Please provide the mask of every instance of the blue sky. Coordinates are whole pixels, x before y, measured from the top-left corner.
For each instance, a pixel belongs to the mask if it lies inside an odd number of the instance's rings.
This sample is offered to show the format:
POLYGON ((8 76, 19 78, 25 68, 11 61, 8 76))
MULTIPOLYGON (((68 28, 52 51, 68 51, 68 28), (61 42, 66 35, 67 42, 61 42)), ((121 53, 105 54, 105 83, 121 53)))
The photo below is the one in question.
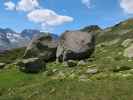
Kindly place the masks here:
MULTIPOLYGON (((125 19, 133 17, 133 0, 35 0, 34 4, 32 8, 28 10, 28 8, 24 9, 20 9, 23 7, 27 7, 26 6, 22 6, 22 4, 26 4, 26 2, 24 3, 25 0, 2 0, 2 2, 0 2, 0 27, 4 28, 8 27, 14 29, 14 30, 19 32, 23 30, 24 29, 37 29, 45 31, 45 30, 58 34, 60 34, 66 30, 72 30, 81 28, 85 26, 92 25, 98 25, 103 28, 114 25, 115 24, 125 19), (46 13, 51 14, 53 15, 49 15, 48 18, 51 18, 49 22, 46 16, 48 14, 46 13), (38 12, 41 20, 39 20, 36 16, 38 12), (13 6, 10 6, 12 2, 13 6), (57 26, 56 22, 57 23, 59 24, 57 26), (18 4, 20 3, 21 5, 18 4), (21 6, 20 8, 18 7, 21 6), (47 14, 42 14, 45 13, 47 14)), ((33 2, 31 1, 33 0, 28 0, 32 2, 27 3, 27 5, 33 2)))

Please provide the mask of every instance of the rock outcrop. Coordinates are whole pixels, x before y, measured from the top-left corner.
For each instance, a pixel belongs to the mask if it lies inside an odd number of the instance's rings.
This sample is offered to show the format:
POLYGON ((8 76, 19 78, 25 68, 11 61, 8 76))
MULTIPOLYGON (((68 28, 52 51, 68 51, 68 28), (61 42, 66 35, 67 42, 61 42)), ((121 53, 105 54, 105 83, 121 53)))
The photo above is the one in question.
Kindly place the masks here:
POLYGON ((41 36, 43 35, 39 36, 35 36, 30 43, 27 48, 24 55, 24 58, 30 58, 35 57, 45 60, 43 61, 48 61, 56 58, 57 41, 58 40, 55 40, 51 37, 53 36, 48 35, 44 34, 46 35, 41 36))
POLYGON ((132 46, 130 46, 124 50, 124 52, 123 56, 130 58, 133 58, 133 44, 130 45, 132 46))
POLYGON ((90 56, 93 52, 95 47, 95 36, 94 34, 90 32, 91 33, 79 31, 66 31, 66 32, 62 34, 58 43, 57 51, 56 53, 57 61, 65 61, 69 60, 82 59, 90 57, 90 56))
POLYGON ((28 59, 24 59, 18 62, 19 69, 24 72, 31 73, 36 73, 42 71, 44 68, 45 70, 45 62, 42 60, 38 58, 30 58, 28 59))

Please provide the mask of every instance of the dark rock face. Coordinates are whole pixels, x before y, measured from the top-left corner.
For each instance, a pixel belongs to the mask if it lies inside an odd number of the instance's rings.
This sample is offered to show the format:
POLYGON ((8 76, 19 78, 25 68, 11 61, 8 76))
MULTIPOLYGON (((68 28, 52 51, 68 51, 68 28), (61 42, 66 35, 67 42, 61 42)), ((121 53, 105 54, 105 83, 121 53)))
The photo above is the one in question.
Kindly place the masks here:
POLYGON ((94 51, 95 45, 95 36, 91 33, 79 31, 72 31, 70 32, 68 31, 64 33, 60 38, 57 49, 56 56, 58 61, 63 61, 79 59, 89 58, 93 51, 94 51))
POLYGON ((4 68, 6 64, 4 63, 0 63, 0 69, 3 69, 4 68))
POLYGON ((37 57, 44 60, 44 61, 48 61, 56 58, 57 41, 52 38, 52 36, 48 35, 45 34, 45 35, 38 36, 34 37, 28 46, 25 52, 24 57, 25 58, 37 57))
POLYGON ((73 60, 69 60, 66 62, 64 62, 64 66, 67 67, 75 67, 77 64, 77 62, 73 60))
POLYGON ((102 30, 99 26, 95 25, 90 25, 92 26, 83 27, 85 28, 81 29, 81 31, 90 32, 95 32, 101 30, 102 30))
POLYGON ((18 62, 19 69, 24 72, 31 73, 37 73, 43 70, 44 68, 45 70, 45 65, 44 61, 38 58, 28 58, 30 59, 26 59, 19 61, 21 62, 18 62))

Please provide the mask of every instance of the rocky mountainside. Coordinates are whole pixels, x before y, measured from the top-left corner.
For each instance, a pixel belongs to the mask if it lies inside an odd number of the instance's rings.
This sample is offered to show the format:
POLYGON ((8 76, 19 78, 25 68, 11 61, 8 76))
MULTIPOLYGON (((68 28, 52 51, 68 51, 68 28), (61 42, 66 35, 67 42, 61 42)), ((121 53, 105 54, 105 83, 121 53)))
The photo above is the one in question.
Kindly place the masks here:
MULTIPOLYGON (((27 46, 27 45, 35 35, 43 34, 43 32, 41 32, 38 30, 30 29, 26 29, 24 30, 20 33, 18 33, 8 28, 2 29, 4 28, 0 28, 0 51, 8 50, 10 49, 23 47, 27 46)), ((58 36, 53 34, 51 34, 54 38, 58 38, 58 36)))
POLYGON ((26 29, 22 31, 21 34, 22 37, 26 37, 30 39, 32 39, 34 35, 35 37, 36 34, 40 34, 42 33, 38 30, 30 29, 26 29))
MULTIPOLYGON (((55 45, 53 49, 52 41, 51 37, 47 37, 42 35, 42 37, 37 38, 37 41, 32 42, 30 47, 27 51, 33 50, 37 51, 37 56, 35 55, 33 59, 29 55, 25 58, 21 58, 25 52, 25 48, 15 49, 4 54, 0 54, 0 64, 1 70, 0 77, 0 99, 2 100, 6 99, 11 100, 17 99, 28 100, 26 99, 33 100, 66 100, 100 100, 132 100, 133 96, 133 84, 132 86, 133 80, 133 19, 128 19, 117 24, 111 27, 105 29, 101 29, 97 26, 93 25, 94 26, 89 26, 74 32, 68 31, 64 33, 60 38, 61 44, 56 45, 62 47, 59 50, 61 58, 65 55, 65 56, 69 56, 74 52, 77 56, 78 54, 77 50, 81 50, 86 47, 92 43, 95 48, 95 50, 92 55, 86 58, 78 59, 74 56, 75 60, 70 60, 63 62, 50 61, 44 62, 39 57, 45 54, 49 57, 47 53, 54 49, 54 51, 56 47, 55 45), (23 70, 27 69, 27 72, 34 72, 38 71, 41 73, 35 74, 31 74, 23 73, 18 69, 20 68, 23 70), (95 35, 95 43, 88 40, 92 40, 88 34, 95 35), (77 37, 76 32, 79 36, 82 34, 82 30, 84 35, 80 37, 77 37), (9 59, 10 64, 5 62, 9 59), (71 40, 72 44, 69 43, 71 40), (68 49, 67 53, 65 51, 68 49), (9 80, 11 84, 8 83, 9 80), (70 35, 68 34, 73 33, 70 35)), ((82 51, 87 50, 86 48, 82 51)))
POLYGON ((97 44, 98 43, 102 42, 111 41, 117 39, 121 39, 122 40, 130 38, 133 38, 133 19, 130 19, 123 21, 111 27, 107 28, 102 31, 98 32, 97 44))
MULTIPOLYGON (((88 26, 84 28, 80 29, 80 31, 89 32, 94 33, 92 34, 96 35, 96 42, 95 51, 96 55, 98 55, 101 60, 100 56, 101 57, 99 52, 103 52, 105 48, 107 53, 102 53, 107 55, 104 56, 110 55, 114 56, 118 56, 124 59, 124 56, 128 57, 132 57, 132 51, 133 35, 133 19, 129 19, 124 21, 123 21, 111 27, 105 28, 106 29, 101 29, 99 26, 95 25, 88 26), (100 50, 104 49, 103 50, 103 51, 100 50), (122 55, 117 55, 120 54, 122 55)), ((7 48, 7 46, 9 47, 11 46, 11 42, 10 42, 12 38, 14 38, 15 37, 9 38, 10 34, 9 36, 8 34, 8 39, 5 33, 4 35, 5 32, 10 33, 16 34, 13 36, 16 36, 17 33, 8 29, 6 31, 1 29, 0 37, 1 37, 0 41, 1 45, 0 46, 3 48, 7 48), (8 45, 3 45, 3 44, 7 44, 8 45), (10 46, 9 45, 10 43, 10 46)), ((25 30, 26 31, 22 31, 22 33, 20 33, 24 35, 20 35, 18 36, 25 38, 23 37, 31 38, 32 35, 33 37, 32 32, 34 35, 39 31, 35 30, 25 30), (27 33, 27 37, 26 35, 27 33), (35 31, 35 34, 34 32, 35 31)), ((53 34, 51 34, 52 38, 58 39, 58 36, 53 34)), ((43 32, 38 32, 41 33, 43 32)), ((17 40, 16 38, 15 40, 17 40)), ((42 35, 43 37, 43 34, 42 35)), ((19 41, 19 38, 18 39, 19 41)))

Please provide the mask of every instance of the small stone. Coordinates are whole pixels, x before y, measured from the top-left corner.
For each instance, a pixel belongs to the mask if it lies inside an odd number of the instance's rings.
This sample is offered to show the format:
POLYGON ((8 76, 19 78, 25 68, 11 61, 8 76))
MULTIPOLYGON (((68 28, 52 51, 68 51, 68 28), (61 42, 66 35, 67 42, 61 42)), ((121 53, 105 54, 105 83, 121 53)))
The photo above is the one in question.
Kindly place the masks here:
POLYGON ((129 77, 133 75, 128 73, 126 74, 121 75, 124 77, 129 77))
POLYGON ((67 62, 63 62, 63 66, 66 67, 68 67, 68 63, 67 62))
POLYGON ((88 65, 90 66, 86 66, 89 68, 96 67, 96 65, 88 65))
POLYGON ((133 58, 133 44, 132 44, 124 50, 123 56, 130 58, 133 58))
POLYGON ((70 79, 74 79, 76 76, 73 72, 69 77, 70 79))
POLYGON ((128 62, 132 62, 132 59, 129 59, 128 62))
POLYGON ((54 87, 49 93, 49 94, 53 94, 56 90, 54 87))
POLYGON ((118 55, 122 55, 122 52, 118 52, 118 55))
POLYGON ((59 80, 60 79, 64 79, 66 77, 64 73, 61 71, 60 71, 57 76, 59 80))
POLYGON ((79 79, 86 79, 88 77, 86 75, 83 75, 79 76, 79 79))
POLYGON ((77 65, 79 66, 83 66, 87 64, 86 63, 84 60, 80 60, 77 65))
POLYGON ((86 74, 94 74, 98 73, 98 69, 93 69, 89 68, 88 70, 87 68, 86 74))
POLYGON ((83 75, 79 76, 79 81, 87 81, 88 79, 86 75, 83 75))
POLYGON ((57 72, 58 70, 57 69, 53 69, 53 72, 57 72))

